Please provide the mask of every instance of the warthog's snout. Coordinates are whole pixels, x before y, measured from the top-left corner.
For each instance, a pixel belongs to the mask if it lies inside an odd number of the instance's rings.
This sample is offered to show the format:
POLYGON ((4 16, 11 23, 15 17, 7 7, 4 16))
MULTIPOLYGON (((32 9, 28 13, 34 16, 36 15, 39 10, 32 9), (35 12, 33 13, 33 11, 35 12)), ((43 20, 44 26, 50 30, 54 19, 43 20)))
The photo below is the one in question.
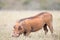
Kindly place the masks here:
POLYGON ((18 33, 14 33, 13 32, 12 37, 19 37, 19 34, 18 33))

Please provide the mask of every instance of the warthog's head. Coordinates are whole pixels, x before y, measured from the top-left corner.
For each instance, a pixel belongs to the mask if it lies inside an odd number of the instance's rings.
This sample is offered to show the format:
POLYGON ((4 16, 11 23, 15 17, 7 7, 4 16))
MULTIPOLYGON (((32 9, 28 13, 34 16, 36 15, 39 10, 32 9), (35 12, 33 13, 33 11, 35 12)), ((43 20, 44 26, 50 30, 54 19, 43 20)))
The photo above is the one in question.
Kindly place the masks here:
POLYGON ((13 35, 11 36, 16 37, 20 37, 18 36, 24 32, 23 26, 21 25, 22 24, 17 22, 14 26, 13 35))

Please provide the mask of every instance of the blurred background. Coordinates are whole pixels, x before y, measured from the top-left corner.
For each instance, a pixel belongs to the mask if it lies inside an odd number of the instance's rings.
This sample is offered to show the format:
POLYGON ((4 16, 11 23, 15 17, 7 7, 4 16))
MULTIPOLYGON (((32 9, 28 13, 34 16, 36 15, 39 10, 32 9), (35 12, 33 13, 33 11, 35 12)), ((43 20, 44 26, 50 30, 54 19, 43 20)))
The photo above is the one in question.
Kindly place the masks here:
POLYGON ((0 10, 60 10, 60 0, 0 0, 0 10))

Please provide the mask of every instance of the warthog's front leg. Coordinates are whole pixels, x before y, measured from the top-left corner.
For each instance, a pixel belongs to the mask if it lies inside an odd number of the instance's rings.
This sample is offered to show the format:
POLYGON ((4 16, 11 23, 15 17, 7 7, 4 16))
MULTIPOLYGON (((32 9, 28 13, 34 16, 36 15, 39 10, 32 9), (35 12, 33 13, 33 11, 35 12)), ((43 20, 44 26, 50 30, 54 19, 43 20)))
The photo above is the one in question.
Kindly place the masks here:
POLYGON ((25 34, 23 35, 28 36, 30 33, 30 31, 28 31, 23 33, 25 34))

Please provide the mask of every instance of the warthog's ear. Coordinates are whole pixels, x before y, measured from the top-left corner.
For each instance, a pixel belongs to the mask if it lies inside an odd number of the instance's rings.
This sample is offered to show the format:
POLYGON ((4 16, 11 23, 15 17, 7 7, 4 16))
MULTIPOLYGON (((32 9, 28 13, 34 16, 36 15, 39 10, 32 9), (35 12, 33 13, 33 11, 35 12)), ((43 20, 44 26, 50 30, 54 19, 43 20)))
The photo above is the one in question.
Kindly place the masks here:
POLYGON ((26 25, 24 24, 26 23, 22 22, 21 25, 22 30, 24 30, 26 25))
POLYGON ((12 27, 15 28, 15 26, 12 27))

